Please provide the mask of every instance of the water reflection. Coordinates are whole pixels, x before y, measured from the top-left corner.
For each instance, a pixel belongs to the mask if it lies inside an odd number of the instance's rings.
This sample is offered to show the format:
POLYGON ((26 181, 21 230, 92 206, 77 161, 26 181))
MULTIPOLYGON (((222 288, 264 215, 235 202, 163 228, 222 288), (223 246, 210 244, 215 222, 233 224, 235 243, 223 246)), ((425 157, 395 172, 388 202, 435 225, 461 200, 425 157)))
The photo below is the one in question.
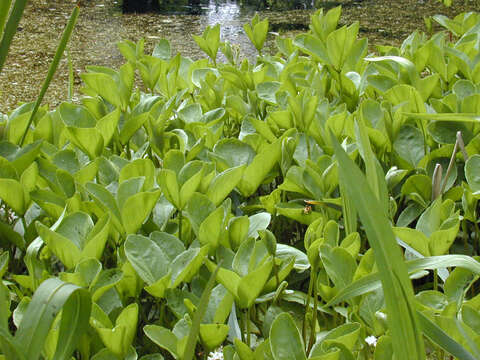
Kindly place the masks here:
MULTIPOLYGON (((253 54, 256 52, 253 46, 243 32, 243 24, 249 21, 249 19, 255 14, 255 9, 248 6, 242 6, 238 1, 232 0, 224 0, 220 1, 216 0, 210 0, 207 5, 202 8, 204 12, 200 19, 200 25, 202 29, 208 26, 213 26, 217 24, 221 24, 221 35, 222 41, 228 41, 239 46, 243 54, 253 54)), ((220 60, 223 61, 223 56, 220 55, 220 60)))
POLYGON ((315 0, 123 0, 123 12, 158 12, 162 14, 189 15, 205 15, 211 12, 212 7, 215 7, 215 13, 239 9, 250 11, 261 10, 278 10, 309 9, 314 7, 315 0))
POLYGON ((222 37, 236 43, 238 35, 243 32, 242 27, 246 19, 253 15, 254 10, 250 8, 240 6, 237 1, 229 0, 221 1, 210 0, 204 17, 205 25, 212 26, 216 24, 221 24, 221 33, 222 37))

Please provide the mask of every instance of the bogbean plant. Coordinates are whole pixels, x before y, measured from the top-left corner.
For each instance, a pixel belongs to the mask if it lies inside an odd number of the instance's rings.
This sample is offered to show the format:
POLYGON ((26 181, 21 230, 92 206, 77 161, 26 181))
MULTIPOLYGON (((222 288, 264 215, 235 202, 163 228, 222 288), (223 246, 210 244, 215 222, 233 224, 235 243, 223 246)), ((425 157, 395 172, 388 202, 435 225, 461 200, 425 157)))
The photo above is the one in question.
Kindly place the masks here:
POLYGON ((476 282, 480 273, 478 209, 480 194, 480 76, 480 14, 462 13, 452 20, 439 15, 433 19, 446 29, 430 37, 415 31, 399 46, 377 46, 377 56, 369 54, 367 39, 358 38, 359 23, 338 27, 341 8, 313 14, 309 31, 292 39, 276 37, 277 54, 262 51, 269 23, 256 17, 244 29, 259 53, 255 63, 240 58, 235 46, 220 40, 220 26, 212 26, 194 39, 208 57, 197 61, 172 53, 168 41, 161 40, 150 55, 145 55, 143 42, 123 41, 118 46, 126 61, 118 70, 91 65, 82 76, 84 97, 80 104, 64 102, 54 110, 26 103, 3 117, 4 130, 0 144, 0 277, 0 359, 201 359, 222 346, 225 360, 379 359, 480 358, 480 297, 476 282), (376 346, 369 345, 364 339, 375 339, 376 346), (217 61, 220 50, 227 62, 217 61), (137 74, 143 84, 135 88, 137 74))

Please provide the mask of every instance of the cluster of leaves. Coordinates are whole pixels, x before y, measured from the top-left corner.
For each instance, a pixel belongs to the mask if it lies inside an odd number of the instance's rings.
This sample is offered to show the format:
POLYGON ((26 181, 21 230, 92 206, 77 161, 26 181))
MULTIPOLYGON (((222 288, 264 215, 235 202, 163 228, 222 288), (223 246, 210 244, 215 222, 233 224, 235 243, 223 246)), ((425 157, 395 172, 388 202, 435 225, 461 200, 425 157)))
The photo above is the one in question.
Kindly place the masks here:
POLYGON ((461 359, 480 358, 480 296, 475 283, 480 273, 479 255, 478 200, 480 196, 480 98, 480 14, 466 13, 451 19, 439 16, 433 19, 446 29, 430 37, 416 31, 399 47, 380 46, 378 58, 368 54, 367 40, 358 38, 359 23, 337 28, 341 8, 313 14, 309 32, 292 39, 277 37, 278 53, 272 56, 261 52, 268 32, 268 21, 255 17, 244 29, 259 53, 255 63, 240 60, 235 46, 220 40, 220 25, 210 27, 194 39, 209 58, 193 61, 179 54, 172 56, 168 41, 161 40, 151 55, 144 54, 143 41, 118 43, 127 62, 117 70, 92 65, 81 77, 84 83, 82 104, 64 103, 52 111, 30 102, 1 117, 0 168, 0 358, 15 359, 84 359, 199 359, 223 344, 224 359, 392 359, 424 359, 426 350, 441 358, 447 352, 461 359), (363 341, 369 335, 379 339, 375 349, 363 341), (142 80, 143 90, 134 87, 136 75, 142 80), (227 62, 216 62, 219 51, 227 62))

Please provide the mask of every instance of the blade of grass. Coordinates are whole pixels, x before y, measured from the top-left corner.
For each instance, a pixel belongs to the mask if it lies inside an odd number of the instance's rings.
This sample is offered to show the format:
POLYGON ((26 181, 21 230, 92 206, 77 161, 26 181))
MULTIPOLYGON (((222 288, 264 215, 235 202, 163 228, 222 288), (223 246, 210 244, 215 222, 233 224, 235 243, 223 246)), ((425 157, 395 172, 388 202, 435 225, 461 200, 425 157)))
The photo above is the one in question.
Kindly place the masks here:
POLYGON ((6 358, 13 360, 25 360, 21 353, 20 348, 13 337, 10 333, 8 327, 8 320, 10 309, 10 294, 8 288, 5 286, 0 277, 0 348, 3 354, 5 354, 6 358))
POLYGON ((64 360, 69 359, 77 342, 83 333, 87 330, 91 306, 90 296, 87 290, 81 288, 75 285, 66 283, 56 278, 51 278, 44 281, 36 291, 28 307, 16 333, 14 339, 24 350, 26 359, 35 360, 39 358, 43 350, 45 341, 57 314, 62 311, 62 317, 58 342, 54 360, 64 360))
POLYGON ((73 97, 74 77, 73 69, 73 65, 71 57, 70 49, 68 47, 67 50, 68 70, 68 101, 71 102, 73 97))
POLYGON ((0 1, 0 38, 1 40, 4 32, 4 27, 8 17, 10 10, 9 12, 11 6, 12 0, 2 0, 4 1, 0 1))
POLYGON ((470 113, 412 113, 404 112, 403 115, 409 117, 416 118, 421 120, 438 121, 461 122, 480 122, 480 117, 478 114, 470 113))
MULTIPOLYGON (((27 0, 16 0, 14 4, 9 18, 5 27, 3 31, 3 36, 0 43, 0 72, 2 71, 8 52, 11 42, 17 30, 18 25, 23 14, 25 6, 26 6, 27 0)), ((2 0, 2 3, 6 3, 0 6, 0 10, 6 10, 5 13, 0 12, 0 18, 8 17, 8 10, 10 7, 11 0, 6 1, 2 0)), ((0 20, 4 22, 6 20, 0 20)))
POLYGON ((426 336, 432 341, 441 347, 452 355, 461 360, 474 360, 478 358, 474 356, 461 345, 452 338, 446 333, 438 326, 427 317, 419 311, 417 311, 417 316, 426 336))
MULTIPOLYGON (((412 275, 422 270, 436 270, 449 267, 458 267, 469 270, 475 275, 480 275, 480 263, 471 257, 464 255, 444 255, 440 256, 427 257, 411 260, 406 262, 409 274, 412 275)), ((365 276, 352 283, 339 291, 337 295, 324 305, 324 309, 348 300, 355 296, 359 296, 377 289, 381 286, 379 273, 375 272, 365 276)))
POLYGON ((211 275, 202 294, 199 304, 193 318, 192 322, 192 326, 189 333, 185 349, 183 360, 192 360, 194 356, 194 352, 197 339, 200 329, 200 325, 203 318, 206 312, 211 292, 215 284, 215 281, 219 268, 220 270, 221 260, 211 275))
POLYGON ((366 126, 360 117, 355 123, 355 133, 358 147, 365 164, 366 179, 371 189, 380 203, 383 207, 383 211, 387 214, 389 203, 388 192, 383 172, 379 163, 372 150, 366 126))
POLYGON ((347 195, 345 187, 343 183, 340 183, 340 193, 342 201, 342 209, 344 216, 344 222, 346 235, 349 235, 357 230, 357 215, 356 211, 355 206, 352 202, 350 197, 347 195))
POLYGON ((6 359, 13 360, 25 360, 25 357, 21 354, 20 348, 11 335, 6 329, 0 328, 0 348, 2 352, 6 357, 6 359))
POLYGON ((58 67, 59 63, 64 51, 73 31, 79 12, 79 8, 77 5, 73 10, 56 51, 54 58, 51 64, 46 78, 43 84, 39 95, 36 100, 32 114, 31 114, 26 128, 22 137, 19 145, 22 146, 32 123, 35 115, 37 111, 53 77, 58 67))
POLYGON ((392 336, 396 340, 393 344, 396 358, 425 360, 425 353, 421 329, 417 321, 414 305, 414 294, 401 251, 396 241, 388 219, 381 202, 372 190, 365 176, 346 153, 333 135, 331 137, 339 165, 339 171, 340 179, 344 184, 347 194, 352 200, 355 205, 366 232, 368 240, 374 251, 376 261, 379 271, 386 302, 388 315, 387 320, 392 336))

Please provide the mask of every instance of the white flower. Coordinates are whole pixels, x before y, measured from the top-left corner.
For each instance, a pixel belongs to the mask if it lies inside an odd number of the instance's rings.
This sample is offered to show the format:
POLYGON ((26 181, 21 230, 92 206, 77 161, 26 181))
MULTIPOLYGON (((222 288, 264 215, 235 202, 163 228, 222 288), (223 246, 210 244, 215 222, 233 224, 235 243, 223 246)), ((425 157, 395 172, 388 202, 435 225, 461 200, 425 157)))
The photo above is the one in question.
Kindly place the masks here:
POLYGON ((365 338, 365 342, 370 346, 374 346, 375 347, 377 343, 377 338, 374 336, 367 336, 369 337, 365 338))
POLYGON ((224 359, 223 354, 222 348, 220 348, 214 351, 209 353, 207 360, 222 360, 224 359))

